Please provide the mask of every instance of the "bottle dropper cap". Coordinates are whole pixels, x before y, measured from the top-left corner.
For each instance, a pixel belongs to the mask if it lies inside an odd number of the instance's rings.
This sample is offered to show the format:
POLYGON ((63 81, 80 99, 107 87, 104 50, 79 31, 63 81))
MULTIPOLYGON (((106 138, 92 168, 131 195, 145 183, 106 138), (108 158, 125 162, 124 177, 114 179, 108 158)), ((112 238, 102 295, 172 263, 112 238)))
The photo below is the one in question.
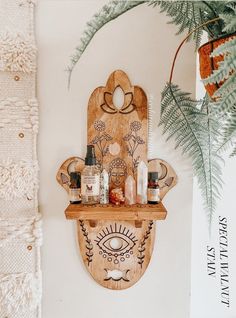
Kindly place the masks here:
POLYGON ((76 185, 79 189, 81 185, 81 176, 80 172, 70 172, 69 177, 70 175, 70 183, 72 183, 76 184, 76 185))
POLYGON ((158 172, 148 172, 148 180, 153 181, 158 181, 158 172))
POLYGON ((87 145, 87 152, 85 160, 85 165, 90 165, 88 166, 95 165, 96 165, 96 160, 95 149, 93 145, 87 145))

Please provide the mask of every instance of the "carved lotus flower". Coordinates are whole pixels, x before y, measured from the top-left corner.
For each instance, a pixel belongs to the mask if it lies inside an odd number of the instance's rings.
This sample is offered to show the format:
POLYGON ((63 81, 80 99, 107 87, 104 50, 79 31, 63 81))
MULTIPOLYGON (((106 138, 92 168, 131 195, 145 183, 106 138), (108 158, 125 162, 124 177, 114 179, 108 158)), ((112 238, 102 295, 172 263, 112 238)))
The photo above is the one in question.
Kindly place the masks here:
POLYGON ((116 87, 112 93, 110 92, 105 92, 104 95, 104 102, 101 106, 104 112, 111 114, 121 113, 122 114, 128 114, 132 112, 136 109, 136 107, 133 102, 133 94, 132 92, 128 92, 124 93, 122 89, 122 91, 124 95, 123 101, 123 105, 119 108, 114 105, 114 101, 113 97, 115 90, 120 86, 116 87))

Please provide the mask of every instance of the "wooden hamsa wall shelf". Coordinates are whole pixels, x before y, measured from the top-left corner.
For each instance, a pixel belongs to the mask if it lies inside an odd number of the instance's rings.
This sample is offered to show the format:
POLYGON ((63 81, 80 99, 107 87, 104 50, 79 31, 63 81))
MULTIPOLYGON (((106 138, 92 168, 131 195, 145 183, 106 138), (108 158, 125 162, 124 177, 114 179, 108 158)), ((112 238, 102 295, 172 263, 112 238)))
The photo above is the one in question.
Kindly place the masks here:
MULTIPOLYGON (((127 205, 123 204, 119 205, 94 205, 70 204, 65 211, 66 219, 77 221, 77 228, 79 247, 85 266, 94 279, 104 287, 116 290, 125 289, 135 284, 145 272, 151 258, 155 239, 155 221, 166 219, 167 212, 161 202, 155 205, 142 204, 127 205)), ((139 86, 132 86, 128 77, 123 71, 117 70, 109 76, 106 86, 96 88, 89 99, 87 119, 88 126, 87 143, 95 146, 96 154, 100 168, 105 168, 109 174, 110 188, 124 188, 124 183, 127 176, 132 175, 136 180, 137 174, 137 167, 140 161, 147 164, 149 171, 158 171, 161 199, 165 196, 168 191, 177 183, 177 177, 171 166, 163 160, 159 159, 148 160, 147 156, 148 138, 148 115, 147 98, 145 93, 139 86), (114 102, 114 91, 119 88, 123 94, 123 103, 118 108, 114 102)), ((57 181, 67 192, 69 187, 69 172, 74 171, 82 171, 85 162, 79 157, 73 157, 66 160, 61 166, 57 174, 57 181)))

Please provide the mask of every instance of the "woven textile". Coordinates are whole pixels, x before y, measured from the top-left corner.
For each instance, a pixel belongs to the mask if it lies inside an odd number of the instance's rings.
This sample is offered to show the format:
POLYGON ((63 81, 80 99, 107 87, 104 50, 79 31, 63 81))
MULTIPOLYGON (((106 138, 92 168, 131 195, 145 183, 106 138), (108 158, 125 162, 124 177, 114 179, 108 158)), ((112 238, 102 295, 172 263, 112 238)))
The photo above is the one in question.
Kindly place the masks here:
POLYGON ((42 239, 42 234, 41 217, 39 213, 36 217, 30 218, 22 218, 12 219, 0 219, 0 247, 4 246, 5 244, 10 243, 14 240, 14 242, 20 241, 29 244, 41 245, 42 239))
POLYGON ((32 99, 25 101, 23 101, 17 98, 7 98, 0 101, 0 129, 6 127, 11 128, 14 123, 14 127, 18 126, 19 128, 26 129, 32 129, 36 134, 38 131, 38 104, 36 99, 32 99))
POLYGON ((7 315, 7 317, 22 317, 22 313, 25 313, 26 306, 28 311, 32 315, 33 315, 38 302, 38 298, 40 298, 41 288, 41 273, 39 272, 34 274, 32 273, 26 273, 4 274, 0 274, 0 301, 2 305, 3 309, 1 314, 7 315))
POLYGON ((36 68, 36 62, 35 64, 36 56, 36 48, 32 41, 30 37, 28 37, 21 33, 17 32, 12 32, 7 31, 0 33, 0 71, 17 71, 27 73, 35 72, 36 68))
POLYGON ((37 189, 38 183, 38 166, 37 162, 28 161, 21 161, 16 163, 10 160, 5 160, 4 162, 0 162, 0 198, 9 201, 15 198, 20 198, 26 196, 27 200, 32 200, 34 197, 35 189, 37 189))
POLYGON ((32 81, 32 74, 16 72, 1 72, 0 81, 0 92, 1 100, 10 97, 13 91, 14 92, 14 96, 16 96, 22 101, 34 98, 35 94, 35 90, 34 81, 32 81))
POLYGON ((41 318, 41 290, 40 247, 42 243, 42 236, 41 217, 38 211, 38 176, 39 172, 36 147, 39 122, 38 115, 38 104, 35 94, 37 65, 36 64, 37 52, 34 35, 34 0, 0 0, 0 318, 41 318))

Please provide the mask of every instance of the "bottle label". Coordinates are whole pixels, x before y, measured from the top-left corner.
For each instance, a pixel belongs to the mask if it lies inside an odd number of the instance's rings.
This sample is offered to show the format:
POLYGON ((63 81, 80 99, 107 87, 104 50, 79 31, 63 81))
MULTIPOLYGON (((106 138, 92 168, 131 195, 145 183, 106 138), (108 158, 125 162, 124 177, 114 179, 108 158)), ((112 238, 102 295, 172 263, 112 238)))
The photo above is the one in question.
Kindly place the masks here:
POLYGON ((147 194, 148 198, 148 201, 155 202, 159 202, 160 200, 160 192, 159 188, 155 189, 151 188, 148 188, 147 194))
POLYGON ((70 187, 69 192, 69 201, 73 202, 80 201, 81 201, 81 190, 80 188, 72 189, 70 187))
POLYGON ((82 196, 99 196, 100 181, 100 177, 99 175, 93 176, 83 176, 82 174, 81 183, 81 190, 82 196))

